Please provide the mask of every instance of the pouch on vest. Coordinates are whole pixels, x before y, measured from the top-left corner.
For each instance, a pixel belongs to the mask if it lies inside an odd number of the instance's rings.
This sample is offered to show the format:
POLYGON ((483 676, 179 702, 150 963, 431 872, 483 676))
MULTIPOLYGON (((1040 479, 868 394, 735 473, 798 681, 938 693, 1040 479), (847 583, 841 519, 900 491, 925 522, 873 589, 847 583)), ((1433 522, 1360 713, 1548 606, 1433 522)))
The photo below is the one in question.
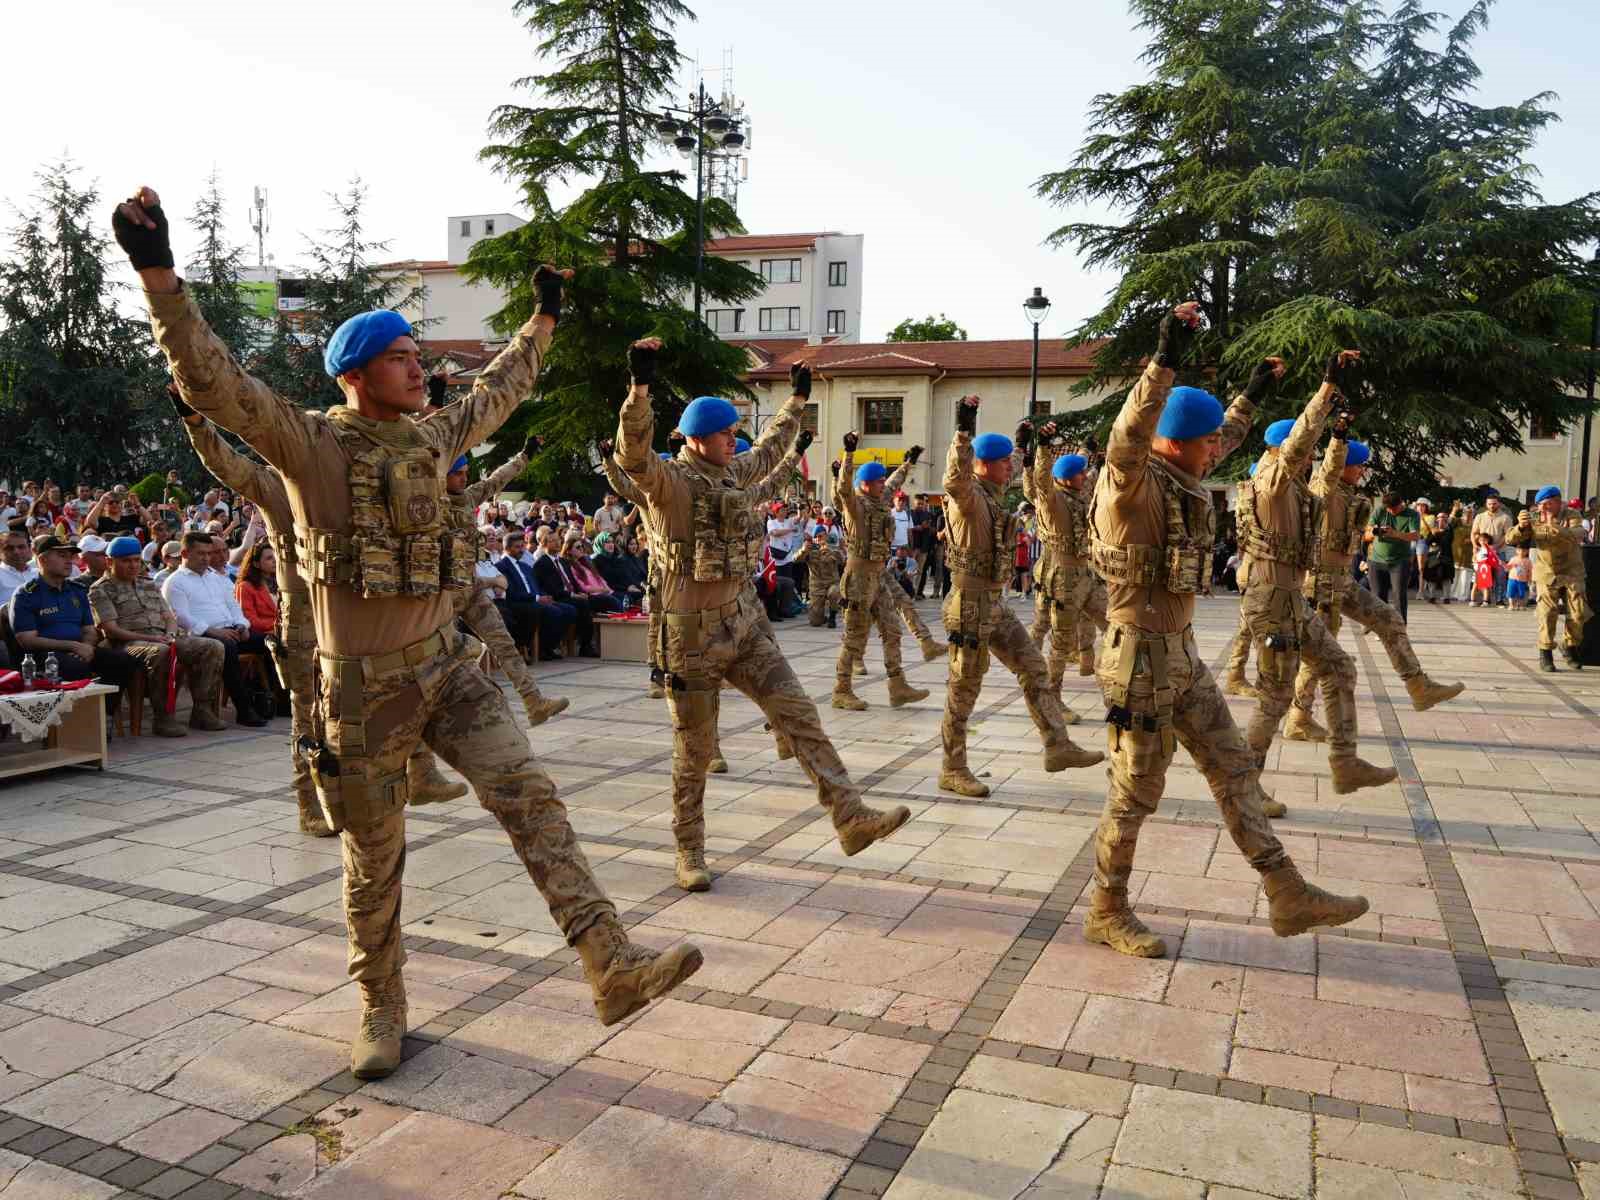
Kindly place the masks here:
POLYGON ((475 531, 468 531, 452 527, 440 538, 441 561, 439 574, 443 588, 454 590, 468 590, 474 585, 477 556, 477 539, 475 531))
POLYGON ((407 535, 436 530, 442 521, 440 510, 442 491, 431 451, 409 451, 385 461, 387 499, 391 526, 397 534, 407 535))
POLYGON ((425 534, 410 534, 403 539, 403 590, 410 595, 430 595, 438 593, 441 586, 441 549, 443 538, 439 533, 425 534))

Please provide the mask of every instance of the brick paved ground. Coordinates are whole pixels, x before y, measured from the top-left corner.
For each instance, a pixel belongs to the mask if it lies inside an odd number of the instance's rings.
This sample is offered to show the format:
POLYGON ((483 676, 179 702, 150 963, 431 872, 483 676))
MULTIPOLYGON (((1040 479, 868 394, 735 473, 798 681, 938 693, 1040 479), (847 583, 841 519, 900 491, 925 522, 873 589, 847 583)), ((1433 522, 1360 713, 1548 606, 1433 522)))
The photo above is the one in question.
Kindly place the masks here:
MULTIPOLYGON (((887 709, 876 647, 862 714, 822 711, 847 764, 878 802, 908 802, 915 818, 892 842, 844 860, 798 769, 778 763, 753 705, 725 699, 723 741, 733 770, 708 788, 716 891, 689 898, 672 886, 665 711, 641 696, 642 670, 578 661, 544 676, 574 706, 539 735, 590 856, 639 938, 663 946, 692 935, 707 953, 695 985, 612 1030, 594 1023, 582 979, 498 828, 470 801, 414 814, 405 903, 413 1035, 395 1076, 363 1087, 343 1070, 357 1002, 345 979, 337 845, 295 833, 282 730, 117 743, 110 770, 0 786, 0 1193, 8 1200, 120 1197, 246 1200, 261 1196, 687 1200, 1026 1197, 1030 1200, 1291 1197, 1435 1200, 1600 1196, 1600 670, 1547 677, 1532 670, 1532 615, 1420 605, 1413 610, 1419 652, 1439 677, 1468 679, 1468 696, 1431 714, 1414 714, 1375 642, 1356 639, 1364 756, 1400 766, 1399 785, 1336 798, 1317 747, 1275 748, 1270 782, 1292 810, 1280 827, 1302 869, 1324 886, 1367 893, 1372 914, 1335 935, 1279 941, 1264 927, 1260 888, 1220 830, 1204 785, 1183 754, 1141 845, 1135 902, 1175 948, 1171 959, 1139 962, 1081 942, 1078 926, 1103 778, 1097 770, 1046 776, 1014 682, 996 668, 974 721, 973 766, 996 790, 976 803, 936 793, 941 663, 912 669, 936 694, 910 709, 887 709)), ((788 623, 780 637, 813 695, 826 705, 838 634, 788 623)), ((1232 600, 1200 605, 1200 648, 1215 663, 1236 624, 1232 600)), ((1080 712, 1098 714, 1088 680, 1068 676, 1080 712)))

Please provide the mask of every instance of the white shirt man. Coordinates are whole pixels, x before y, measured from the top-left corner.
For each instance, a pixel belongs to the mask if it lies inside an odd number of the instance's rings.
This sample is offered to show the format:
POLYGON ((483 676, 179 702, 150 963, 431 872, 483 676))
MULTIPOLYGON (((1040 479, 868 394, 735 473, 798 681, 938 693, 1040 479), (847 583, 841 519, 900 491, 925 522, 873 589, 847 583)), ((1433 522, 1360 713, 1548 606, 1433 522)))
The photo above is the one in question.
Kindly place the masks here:
POLYGON ((39 574, 37 565, 33 562, 31 548, 27 539, 20 531, 5 535, 3 548, 0 552, 0 606, 8 604, 15 591, 25 583, 39 574))
POLYGON ((172 572, 163 586, 163 594, 176 614, 181 628, 190 635, 199 635, 212 628, 250 627, 226 576, 209 568, 209 564, 199 561, 192 564, 186 559, 184 564, 172 572))
POLYGON ((904 501, 897 498, 890 515, 894 523, 894 530, 891 543, 891 550, 897 550, 902 547, 909 547, 912 524, 911 514, 904 501))
POLYGON ((774 558, 780 565, 787 562, 799 548, 802 538, 799 521, 794 518, 786 504, 767 521, 768 544, 774 558))
POLYGON ((622 510, 615 495, 607 493, 602 506, 594 512, 593 518, 596 533, 616 533, 621 530, 624 517, 622 510))

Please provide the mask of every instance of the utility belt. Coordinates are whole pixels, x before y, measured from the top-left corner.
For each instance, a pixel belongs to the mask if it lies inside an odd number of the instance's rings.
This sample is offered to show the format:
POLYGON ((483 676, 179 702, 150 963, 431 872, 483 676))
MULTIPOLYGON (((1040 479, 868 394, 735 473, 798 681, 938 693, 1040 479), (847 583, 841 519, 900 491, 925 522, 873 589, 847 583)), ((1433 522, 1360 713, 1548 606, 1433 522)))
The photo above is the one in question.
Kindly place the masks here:
POLYGON ((1341 566, 1322 565, 1306 574, 1302 587, 1302 596, 1321 613, 1339 610, 1342 606, 1348 575, 1348 564, 1341 566))
POLYGON ((1172 658, 1187 656, 1191 628, 1165 635, 1146 632, 1133 626, 1111 624, 1102 653, 1101 683, 1108 706, 1106 716, 1110 750, 1117 751, 1124 736, 1132 733, 1159 734, 1164 755, 1175 754, 1176 742, 1173 720, 1176 696, 1168 666, 1172 658), (1148 711, 1135 711, 1134 704, 1144 705, 1132 695, 1134 678, 1148 674, 1153 686, 1148 711))
POLYGON ((405 806, 409 797, 404 760, 395 771, 379 776, 370 771, 377 746, 368 744, 366 685, 384 676, 414 668, 456 650, 462 641, 453 620, 430 635, 400 650, 366 657, 343 657, 319 653, 318 664, 323 682, 322 741, 303 736, 297 746, 309 761, 324 816, 333 830, 372 828, 405 806))

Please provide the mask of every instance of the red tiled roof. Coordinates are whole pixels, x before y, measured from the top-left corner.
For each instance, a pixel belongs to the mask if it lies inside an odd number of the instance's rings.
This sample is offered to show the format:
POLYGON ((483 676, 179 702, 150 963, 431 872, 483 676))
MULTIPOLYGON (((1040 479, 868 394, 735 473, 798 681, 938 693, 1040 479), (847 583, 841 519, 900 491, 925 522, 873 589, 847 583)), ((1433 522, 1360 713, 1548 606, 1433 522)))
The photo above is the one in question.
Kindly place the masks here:
MULTIPOLYGON (((790 364, 803 361, 825 375, 989 375, 1029 375, 1033 345, 1030 339, 1005 339, 1001 340, 803 345, 750 372, 749 378, 758 380, 786 378, 790 364)), ((1092 343, 1067 349, 1059 339, 1040 340, 1038 365, 1042 375, 1085 375, 1092 369, 1093 357, 1101 343, 1092 343)))
MULTIPOLYGON (((779 339, 775 338, 763 339, 729 338, 723 339, 729 344, 745 349, 753 355, 757 363, 763 365, 768 364, 778 358, 783 357, 806 345, 806 340, 803 335, 795 338, 779 339)), ((824 345, 839 341, 838 335, 824 339, 824 345)))
POLYGON ((459 368, 448 377, 453 381, 458 381, 474 375, 491 361, 504 346, 488 346, 480 339, 425 339, 420 344, 426 356, 436 359, 447 358, 459 368))
POLYGON ((837 231, 822 231, 811 233, 755 235, 735 235, 710 238, 705 241, 705 250, 714 253, 739 253, 766 250, 811 249, 817 238, 836 235, 837 231))

